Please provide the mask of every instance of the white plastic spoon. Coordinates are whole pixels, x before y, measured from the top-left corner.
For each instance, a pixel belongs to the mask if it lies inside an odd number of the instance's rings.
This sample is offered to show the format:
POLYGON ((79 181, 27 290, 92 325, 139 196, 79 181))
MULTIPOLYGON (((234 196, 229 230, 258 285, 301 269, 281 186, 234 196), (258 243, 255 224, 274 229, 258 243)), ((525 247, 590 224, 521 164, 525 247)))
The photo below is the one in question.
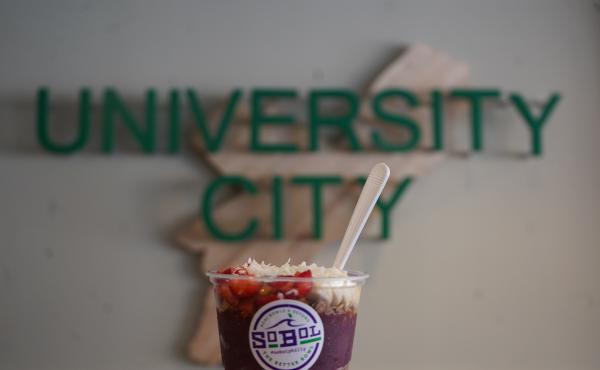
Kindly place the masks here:
POLYGON ((390 174, 390 168, 384 163, 378 163, 372 168, 360 195, 339 248, 333 267, 343 270, 356 243, 388 179, 390 174))

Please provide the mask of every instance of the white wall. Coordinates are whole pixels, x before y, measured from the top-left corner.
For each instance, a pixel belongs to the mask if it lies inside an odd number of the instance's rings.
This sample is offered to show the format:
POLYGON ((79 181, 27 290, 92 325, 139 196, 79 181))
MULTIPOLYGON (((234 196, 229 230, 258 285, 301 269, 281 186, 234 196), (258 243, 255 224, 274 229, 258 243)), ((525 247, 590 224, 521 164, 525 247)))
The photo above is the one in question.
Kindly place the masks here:
MULTIPOLYGON (((109 84, 134 97, 151 85, 164 93, 168 87, 193 85, 209 95, 227 92, 231 87, 263 85, 360 87, 397 45, 423 41, 470 62, 476 85, 503 87, 543 99, 556 89, 565 95, 545 132, 546 155, 540 160, 516 161, 490 156, 450 161, 411 189, 395 214, 394 239, 384 245, 363 245, 350 264, 370 271, 373 277, 365 291, 355 351, 354 369, 598 369, 600 365, 600 146, 599 14, 592 1, 553 0, 365 1, 176 1, 57 1, 1 2, 0 7, 0 363, 1 369, 192 369, 180 353, 194 325, 204 287, 196 273, 194 261, 169 245, 166 239, 176 222, 194 212, 207 174, 190 156, 148 156, 121 154, 109 158, 93 152, 62 159, 39 151, 34 140, 32 104, 36 87, 44 84, 71 100, 81 85, 89 85, 97 92, 109 84)), ((331 255, 330 249, 320 257, 324 263, 331 255)))

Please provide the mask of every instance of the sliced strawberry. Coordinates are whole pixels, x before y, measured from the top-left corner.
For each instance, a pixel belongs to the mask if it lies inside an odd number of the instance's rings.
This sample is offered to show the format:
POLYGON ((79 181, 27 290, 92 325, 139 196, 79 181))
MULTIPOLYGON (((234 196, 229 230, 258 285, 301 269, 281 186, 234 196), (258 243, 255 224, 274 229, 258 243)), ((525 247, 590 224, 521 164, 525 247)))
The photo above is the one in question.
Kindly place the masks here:
POLYGON ((241 267, 234 267, 232 270, 233 274, 240 275, 251 275, 245 268, 241 267))
POLYGON ((249 297, 257 293, 260 289, 262 285, 258 282, 254 280, 248 279, 231 279, 228 283, 231 290, 237 297, 249 297))
POLYGON ((226 274, 245 275, 251 275, 247 270, 246 268, 237 266, 235 267, 230 267, 224 268, 217 270, 217 273, 222 274, 226 274))
MULTIPOLYGON (((296 289, 299 298, 302 298, 306 296, 312 290, 313 284, 312 282, 297 282, 294 287, 296 289)), ((309 270, 307 270, 303 272, 298 272, 294 275, 297 277, 306 278, 311 278, 313 273, 309 270)))
POLYGON ((222 269, 221 269, 217 271, 220 274, 233 274, 233 269, 230 267, 222 269))
POLYGON ((259 290, 258 293, 258 295, 263 296, 271 295, 274 291, 273 287, 268 284, 263 284, 259 290))
POLYGON ((296 277, 307 278, 312 278, 312 274, 311 270, 306 270, 302 272, 296 272, 294 276, 296 277))
POLYGON ((216 289, 218 297, 226 302, 231 305, 237 305, 239 301, 238 299, 233 293, 230 288, 227 284, 219 284, 216 289))
POLYGON ((309 282, 304 282, 300 283, 296 283, 296 289, 298 293, 298 298, 302 298, 308 295, 312 289, 313 288, 313 284, 309 282))
MULTIPOLYGON (((272 287, 276 290, 284 293, 288 291, 293 288, 293 282, 291 281, 275 281, 270 283, 271 287, 272 287)), ((285 278, 290 277, 294 277, 290 275, 280 275, 282 276, 277 276, 280 277, 285 278)))
POLYGON ((278 298, 275 294, 271 294, 271 295, 258 296, 255 301, 255 304, 257 309, 265 305, 278 299, 278 298))

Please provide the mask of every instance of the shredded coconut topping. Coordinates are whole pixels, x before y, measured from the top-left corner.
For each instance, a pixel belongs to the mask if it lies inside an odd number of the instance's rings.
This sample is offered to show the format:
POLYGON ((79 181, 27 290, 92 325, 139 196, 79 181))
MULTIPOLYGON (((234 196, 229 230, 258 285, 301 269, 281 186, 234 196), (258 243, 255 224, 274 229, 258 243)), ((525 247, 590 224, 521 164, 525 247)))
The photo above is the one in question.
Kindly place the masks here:
POLYGON ((260 263, 253 259, 249 259, 245 264, 241 266, 247 270, 251 274, 258 277, 266 276, 270 276, 293 275, 298 272, 303 272, 307 270, 311 270, 312 276, 317 278, 336 277, 347 277, 347 272, 333 267, 327 267, 319 266, 313 263, 313 264, 308 265, 305 261, 297 265, 291 265, 289 260, 284 264, 280 266, 265 263, 264 261, 260 262, 260 263))

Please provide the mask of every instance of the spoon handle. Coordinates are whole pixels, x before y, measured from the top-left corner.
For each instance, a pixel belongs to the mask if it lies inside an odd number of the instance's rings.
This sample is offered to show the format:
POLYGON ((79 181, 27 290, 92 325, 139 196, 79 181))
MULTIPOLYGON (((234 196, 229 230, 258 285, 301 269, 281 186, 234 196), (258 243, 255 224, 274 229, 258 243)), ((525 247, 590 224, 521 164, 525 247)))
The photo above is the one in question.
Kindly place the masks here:
POLYGON ((378 163, 372 168, 360 195, 341 243, 333 266, 341 270, 343 270, 346 263, 380 195, 390 175, 390 168, 384 163, 378 163))

